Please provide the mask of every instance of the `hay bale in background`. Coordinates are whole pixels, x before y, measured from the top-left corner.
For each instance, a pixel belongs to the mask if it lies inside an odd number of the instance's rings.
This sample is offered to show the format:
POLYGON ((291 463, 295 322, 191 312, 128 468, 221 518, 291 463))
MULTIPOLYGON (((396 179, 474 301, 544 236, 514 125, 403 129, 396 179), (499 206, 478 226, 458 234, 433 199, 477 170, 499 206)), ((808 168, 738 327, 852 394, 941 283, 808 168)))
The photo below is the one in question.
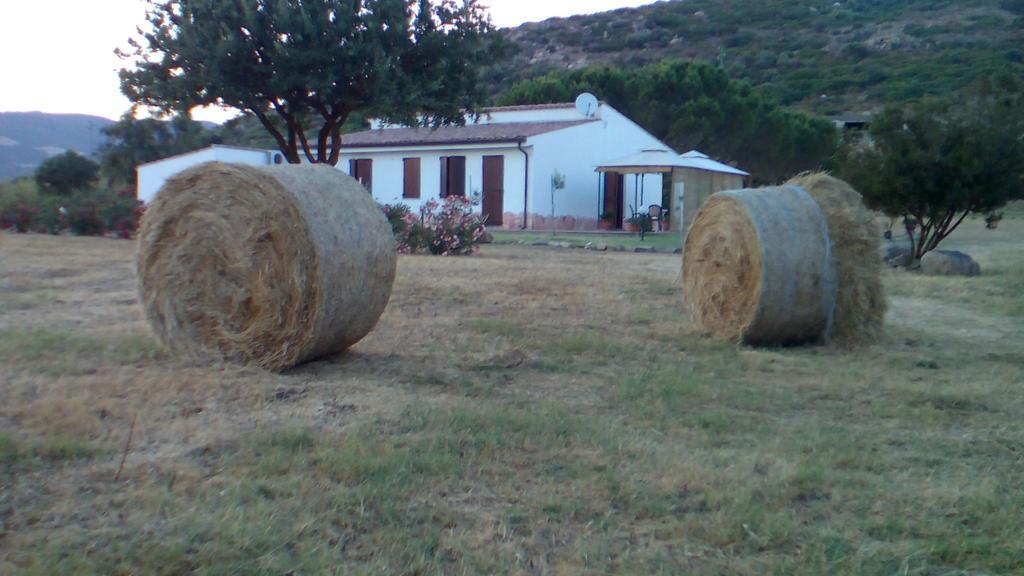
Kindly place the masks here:
POLYGON ((281 370, 315 358, 345 350, 372 331, 389 300, 396 269, 396 249, 390 227, 371 196, 358 182, 332 167, 319 165, 258 167, 208 162, 184 172, 167 181, 147 210, 141 224, 137 262, 140 296, 148 322, 159 338, 169 349, 194 356, 215 357, 281 370))
POLYGON ((839 283, 831 337, 838 344, 852 344, 874 338, 881 332, 887 307, 878 259, 881 233, 875 215, 864 206, 861 196, 848 183, 823 173, 808 173, 790 180, 788 184, 800 186, 816 199, 827 219, 833 254, 837 267, 839 283))
POLYGON ((683 260, 683 277, 686 299, 698 327, 716 337, 753 344, 770 344, 808 341, 828 334, 836 293, 836 271, 831 255, 826 220, 819 206, 807 192, 795 186, 719 192, 712 197, 697 214, 686 237, 683 260))
POLYGON ((786 186, 721 192, 713 196, 696 216, 684 242, 683 276, 686 301, 698 327, 716 337, 753 344, 782 344, 834 339, 847 344, 873 334, 880 328, 885 306, 879 274, 877 228, 869 212, 861 205, 859 196, 847 184, 825 175, 804 175, 786 186))

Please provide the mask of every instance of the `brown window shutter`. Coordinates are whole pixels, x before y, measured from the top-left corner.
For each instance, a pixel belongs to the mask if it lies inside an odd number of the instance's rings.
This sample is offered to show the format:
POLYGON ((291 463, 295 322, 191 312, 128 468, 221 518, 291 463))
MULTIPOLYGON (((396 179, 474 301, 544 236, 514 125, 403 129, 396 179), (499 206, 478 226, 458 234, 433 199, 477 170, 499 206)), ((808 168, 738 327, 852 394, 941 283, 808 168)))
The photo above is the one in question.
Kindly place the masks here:
POLYGON ((440 157, 440 185, 439 194, 442 199, 448 196, 450 190, 449 186, 448 169, 448 165, 449 157, 440 157))
POLYGON ((358 178, 372 195, 372 159, 362 159, 357 161, 357 168, 358 178))
POLYGON ((403 197, 411 199, 417 199, 421 197, 421 162, 420 158, 406 158, 403 160, 404 174, 403 197))
POLYGON ((450 194, 462 197, 466 196, 465 184, 466 158, 462 156, 449 157, 449 168, 448 172, 450 185, 449 186, 450 194))

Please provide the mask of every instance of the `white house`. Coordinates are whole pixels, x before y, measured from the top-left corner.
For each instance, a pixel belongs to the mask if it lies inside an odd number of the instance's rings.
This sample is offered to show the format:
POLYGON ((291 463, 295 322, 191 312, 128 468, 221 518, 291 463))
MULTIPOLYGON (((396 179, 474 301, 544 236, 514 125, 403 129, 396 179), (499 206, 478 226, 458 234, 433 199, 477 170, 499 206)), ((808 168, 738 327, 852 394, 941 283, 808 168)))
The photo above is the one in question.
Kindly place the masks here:
MULTIPOLYGON (((435 129, 376 124, 371 130, 344 135, 339 168, 363 182, 379 203, 406 203, 416 212, 426 201, 457 195, 479 199, 477 209, 487 216, 488 226, 509 229, 596 229, 602 214, 619 228, 632 213, 647 212, 651 204, 661 204, 663 174, 656 172, 630 175, 614 172, 597 172, 597 168, 612 160, 654 149, 669 151, 668 147, 608 104, 599 102, 594 96, 584 93, 573 103, 488 108, 462 126, 445 126, 435 129), (552 207, 552 179, 559 174, 565 187, 554 191, 554 211, 552 207)), ((217 161, 258 165, 281 164, 284 160, 280 152, 218 145, 142 165, 137 168, 139 200, 150 202, 167 178, 202 162, 217 161)))
POLYGON ((620 226, 634 212, 646 212, 649 204, 661 204, 662 174, 657 173, 628 178, 616 173, 600 174, 595 169, 606 161, 650 149, 668 149, 666 145, 607 104, 598 102, 593 96, 583 95, 574 103, 516 106, 484 109, 478 118, 467 118, 467 125, 433 129, 378 125, 373 129, 344 136, 339 167, 364 183, 379 203, 406 203, 415 211, 426 201, 456 195, 480 198, 479 210, 486 215, 490 226, 508 229, 596 229, 600 214, 605 213, 620 226), (558 174, 564 177, 564 188, 554 191, 555 206, 552 212, 552 177, 558 174), (635 188, 645 190, 644 203, 639 204, 635 188))
POLYGON ((202 163, 216 161, 252 165, 261 165, 280 164, 284 162, 284 157, 280 152, 267 150, 221 145, 214 145, 209 147, 140 165, 136 169, 138 186, 137 191, 138 199, 147 203, 151 201, 167 179, 181 171, 202 163))

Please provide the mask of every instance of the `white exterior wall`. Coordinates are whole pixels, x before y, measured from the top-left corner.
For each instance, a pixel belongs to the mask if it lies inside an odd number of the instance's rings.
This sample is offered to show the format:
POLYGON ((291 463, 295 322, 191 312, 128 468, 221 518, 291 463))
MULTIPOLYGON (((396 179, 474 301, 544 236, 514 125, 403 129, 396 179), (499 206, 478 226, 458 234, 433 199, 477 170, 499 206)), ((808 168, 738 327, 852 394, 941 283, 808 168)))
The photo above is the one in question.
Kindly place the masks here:
POLYGON ((215 146, 137 166, 137 196, 139 200, 148 203, 154 198, 167 179, 180 172, 197 165, 207 162, 217 161, 251 165, 267 165, 271 163, 275 152, 269 151, 215 146))
MULTIPOLYGON (((651 149, 671 149, 613 108, 602 104, 595 121, 529 138, 523 146, 529 155, 528 228, 555 228, 595 229, 600 211, 597 165, 651 149), (551 221, 551 177, 556 170, 565 176, 566 186, 555 195, 555 222, 551 221)), ((405 203, 415 211, 427 200, 440 198, 440 156, 466 156, 467 195, 482 191, 482 156, 500 154, 505 156, 504 225, 507 229, 523 226, 524 154, 513 144, 481 144, 461 147, 428 146, 345 148, 337 168, 349 173, 349 159, 369 159, 373 161, 373 196, 380 203, 405 203), (421 157, 421 200, 403 199, 403 158, 421 157)), ((480 123, 499 122, 525 122, 581 120, 585 118, 574 108, 566 108, 496 112, 480 119, 480 123)), ((643 175, 644 197, 642 203, 637 196, 637 211, 644 212, 650 204, 661 204, 662 178, 660 174, 643 175)), ((625 178, 624 217, 628 217, 639 184, 632 175, 625 178)))
MULTIPOLYGON (((372 191, 375 201, 384 204, 405 203, 416 213, 424 203, 432 199, 440 201, 440 158, 446 156, 466 156, 466 195, 470 197, 483 192, 483 156, 504 155, 504 213, 522 213, 523 201, 525 157, 517 147, 505 145, 480 146, 469 148, 429 148, 423 147, 378 149, 372 148, 344 150, 337 168, 349 174, 349 161, 356 159, 372 159, 372 191), (421 158, 420 200, 403 198, 404 183, 404 158, 421 158)), ((477 204, 476 211, 480 211, 481 206, 477 204)))
MULTIPOLYGON (((600 212, 598 190, 599 177, 595 170, 598 165, 649 149, 671 149, 620 113, 603 104, 599 121, 537 136, 528 141, 534 146, 535 164, 532 198, 530 212, 549 218, 551 211, 550 181, 555 170, 565 175, 566 187, 555 193, 556 216, 568 216, 596 221, 600 212)), ((642 202, 637 195, 637 211, 644 212, 650 204, 661 204, 662 174, 648 174, 642 177, 644 196, 642 202)), ((634 190, 639 194, 640 183, 631 175, 626 175, 625 180, 624 217, 630 216, 630 207, 634 202, 634 190)))

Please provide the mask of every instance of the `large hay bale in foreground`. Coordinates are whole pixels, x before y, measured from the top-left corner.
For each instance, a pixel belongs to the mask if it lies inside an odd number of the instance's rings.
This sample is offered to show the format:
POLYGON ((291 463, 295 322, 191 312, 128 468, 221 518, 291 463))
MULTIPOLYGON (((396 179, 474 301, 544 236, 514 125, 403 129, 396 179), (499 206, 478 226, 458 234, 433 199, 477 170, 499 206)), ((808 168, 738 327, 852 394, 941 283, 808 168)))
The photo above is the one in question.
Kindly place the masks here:
POLYGON ((850 342, 878 328, 884 309, 879 276, 877 233, 869 214, 860 204, 859 196, 843 182, 824 175, 810 175, 796 183, 778 187, 721 192, 713 196, 698 213, 686 237, 683 261, 684 294, 697 326, 715 337, 753 344, 783 344, 835 339, 850 342), (859 254, 851 253, 873 238, 874 247, 859 254), (870 258, 870 266, 862 263, 865 255, 870 258), (847 241, 854 243, 850 248, 842 245, 847 241))
POLYGON ((151 328, 169 349, 190 355, 256 364, 271 370, 282 370, 315 358, 345 350, 372 331, 389 300, 396 269, 396 248, 391 230, 378 206, 358 182, 332 167, 319 165, 258 167, 208 162, 184 172, 167 181, 147 210, 140 227, 137 263, 141 301, 151 328))

